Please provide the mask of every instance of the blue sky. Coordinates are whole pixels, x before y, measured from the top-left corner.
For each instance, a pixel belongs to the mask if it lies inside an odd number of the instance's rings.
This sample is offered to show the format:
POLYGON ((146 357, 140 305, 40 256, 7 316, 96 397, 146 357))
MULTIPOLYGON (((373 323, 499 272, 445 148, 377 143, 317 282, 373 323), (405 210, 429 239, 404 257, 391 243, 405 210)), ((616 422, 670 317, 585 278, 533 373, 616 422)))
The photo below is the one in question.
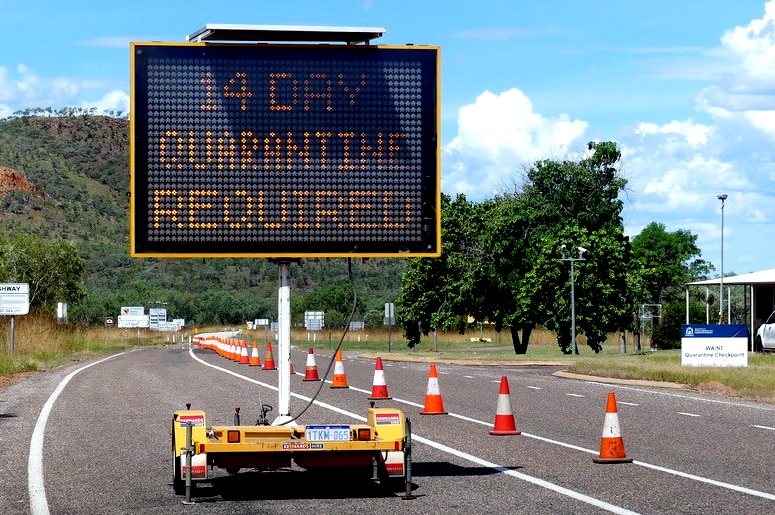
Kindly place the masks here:
POLYGON ((670 231, 685 229, 697 235, 702 257, 721 269, 721 193, 729 194, 724 211, 724 273, 743 273, 775 267, 775 0, 653 0, 646 2, 607 0, 494 0, 433 2, 420 0, 298 0, 293 2, 109 1, 2 0, 0 27, 5 43, 0 46, 0 118, 27 107, 94 106, 101 110, 129 111, 129 41, 184 41, 186 36, 208 23, 319 25, 385 27, 387 33, 375 43, 439 45, 442 59, 442 190, 451 195, 461 192, 477 202, 519 182, 522 170, 537 159, 579 159, 589 140, 616 141, 623 152, 622 173, 628 180, 624 214, 626 233, 634 237, 650 221, 662 222, 670 231))

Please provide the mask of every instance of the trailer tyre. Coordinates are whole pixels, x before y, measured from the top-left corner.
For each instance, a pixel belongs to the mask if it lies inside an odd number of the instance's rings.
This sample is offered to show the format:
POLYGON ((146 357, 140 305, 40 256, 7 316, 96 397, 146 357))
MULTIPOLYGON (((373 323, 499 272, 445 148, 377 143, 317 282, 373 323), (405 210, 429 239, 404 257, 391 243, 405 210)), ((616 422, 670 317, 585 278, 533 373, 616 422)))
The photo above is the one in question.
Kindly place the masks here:
POLYGON ((173 489, 176 495, 184 495, 186 489, 185 482, 182 478, 181 471, 181 462, 179 456, 173 456, 173 489))

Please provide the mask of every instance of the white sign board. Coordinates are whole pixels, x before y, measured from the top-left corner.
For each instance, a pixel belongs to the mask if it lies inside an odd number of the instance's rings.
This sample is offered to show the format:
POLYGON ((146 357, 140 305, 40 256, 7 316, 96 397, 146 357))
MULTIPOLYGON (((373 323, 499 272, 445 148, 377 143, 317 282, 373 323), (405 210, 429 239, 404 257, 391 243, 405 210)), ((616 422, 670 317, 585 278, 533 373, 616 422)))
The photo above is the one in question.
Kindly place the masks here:
POLYGON ((744 324, 697 324, 697 325, 682 325, 681 354, 681 366, 744 367, 748 366, 748 327, 744 324))
POLYGON ((322 330, 321 329, 326 326, 324 320, 325 316, 323 311, 305 311, 305 328, 310 331, 322 330))
POLYGON ((118 318, 117 328, 150 328, 150 320, 148 315, 119 315, 118 318))
POLYGON ((137 306, 135 307, 121 307, 120 315, 141 316, 145 314, 145 308, 141 306, 137 306))
POLYGON ((149 308, 150 326, 151 329, 160 330, 166 330, 164 329, 159 329, 160 325, 167 322, 167 312, 166 308, 149 308))
POLYGON ((25 315, 29 313, 29 284, 25 283, 6 283, 0 285, 0 315, 25 315))

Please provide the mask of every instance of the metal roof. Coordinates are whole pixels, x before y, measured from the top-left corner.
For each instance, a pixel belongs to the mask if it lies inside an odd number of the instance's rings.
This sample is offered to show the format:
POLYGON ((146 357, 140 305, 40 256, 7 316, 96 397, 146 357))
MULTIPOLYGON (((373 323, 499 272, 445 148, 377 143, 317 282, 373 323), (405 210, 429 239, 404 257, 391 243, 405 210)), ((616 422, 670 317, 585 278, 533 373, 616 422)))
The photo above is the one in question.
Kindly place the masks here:
MULTIPOLYGON (((775 284, 775 269, 769 269, 750 273, 732 276, 725 276, 723 279, 723 285, 736 285, 759 284, 775 284)), ((687 283, 687 285, 719 285, 721 282, 721 278, 715 278, 706 280, 687 283)))

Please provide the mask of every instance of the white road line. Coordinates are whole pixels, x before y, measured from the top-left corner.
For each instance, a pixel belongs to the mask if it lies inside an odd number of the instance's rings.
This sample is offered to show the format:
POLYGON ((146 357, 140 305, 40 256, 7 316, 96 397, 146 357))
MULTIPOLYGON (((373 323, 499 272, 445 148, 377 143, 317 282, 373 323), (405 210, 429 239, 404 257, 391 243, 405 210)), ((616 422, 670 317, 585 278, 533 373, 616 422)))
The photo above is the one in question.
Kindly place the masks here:
POLYGON ((638 513, 563 487, 542 479, 528 475, 482 459, 472 455, 422 437, 412 434, 413 441, 419 442, 435 448, 439 450, 479 465, 490 468, 499 472, 552 491, 616 514, 634 514, 638 513))
POLYGON ((775 427, 764 426, 758 425, 752 425, 752 427, 768 430, 775 431, 775 427))
MULTIPOLYGON (((522 480, 597 507, 610 512, 622 515, 634 515, 638 513, 603 501, 532 476, 512 470, 505 466, 496 464, 417 435, 412 434, 413 440, 427 445, 470 462, 493 469, 499 472, 522 480)), ((232 371, 207 362, 196 356, 193 351, 189 351, 190 356, 199 363, 252 383, 259 385, 274 391, 279 390, 276 386, 253 379, 232 371)), ((362 422, 366 421, 365 417, 347 411, 332 405, 315 400, 315 404, 340 414, 345 415, 362 422)), ((291 396, 309 402, 310 398, 302 395, 291 393, 291 396)), ((366 390, 350 387, 351 390, 368 393, 366 390)), ((414 403, 407 403, 411 405, 422 406, 414 403)), ((405 402, 394 398, 393 401, 405 402)), ((458 418, 465 418, 459 415, 458 418)))
POLYGON ((86 365, 72 372, 61 381, 45 403, 39 415, 31 437, 28 461, 28 490, 30 501, 30 510, 33 515, 46 515, 50 513, 46 496, 43 472, 43 449, 45 428, 51 411, 57 399, 66 386, 75 375, 88 368, 123 354, 122 352, 86 365))
POLYGON ((585 395, 578 394, 572 393, 566 393, 567 396, 582 398, 586 397, 585 396, 585 395))
POLYGON ((692 417, 701 417, 701 415, 697 414, 690 413, 686 412, 677 412, 677 414, 692 417))
POLYGON ((639 406, 639 404, 635 403, 621 401, 617 401, 617 404, 633 406, 639 406))
MULTIPOLYGON (((751 489, 732 484, 703 477, 635 460, 633 464, 691 480, 712 485, 753 496, 775 501, 775 494, 751 489)), ((600 450, 593 450, 571 444, 532 434, 521 431, 523 436, 567 448, 594 455, 598 455, 600 450)), ((259 384, 273 390, 277 391, 277 387, 256 381, 228 370, 205 362, 196 357, 191 350, 190 353, 194 359, 206 365, 223 371, 227 373, 254 383, 259 384)), ((492 427, 492 422, 487 422, 450 412, 449 416, 485 426, 492 427)), ((425 405, 393 397, 393 401, 421 408, 425 405)), ((330 409, 341 413, 345 413, 359 420, 365 420, 364 418, 332 406, 330 409)), ((370 394, 369 390, 360 389, 351 386, 349 389, 370 394)), ((309 399, 296 394, 291 394, 298 398, 309 401, 309 399)), ((322 406, 325 404, 317 402, 322 406)))
POLYGON ((677 398, 710 403, 741 407, 751 408, 764 411, 775 411, 775 406, 755 405, 748 403, 704 398, 700 397, 669 392, 622 385, 599 382, 600 381, 584 381, 589 384, 593 384, 617 389, 641 392, 655 395, 666 396, 677 398))
POLYGON ((527 387, 526 385, 526 388, 531 389, 537 390, 541 390, 542 389, 541 387, 533 386, 528 385, 527 387))
POLYGON ((475 376, 466 375, 462 377, 465 377, 463 378, 471 379, 475 379, 475 376))

